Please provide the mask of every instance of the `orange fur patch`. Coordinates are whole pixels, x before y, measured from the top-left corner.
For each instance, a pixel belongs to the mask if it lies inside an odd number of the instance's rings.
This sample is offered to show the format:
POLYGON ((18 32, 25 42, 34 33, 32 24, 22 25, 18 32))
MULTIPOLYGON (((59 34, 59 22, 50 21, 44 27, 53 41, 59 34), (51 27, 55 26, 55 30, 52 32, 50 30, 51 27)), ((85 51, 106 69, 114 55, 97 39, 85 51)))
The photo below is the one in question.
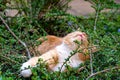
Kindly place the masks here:
POLYGON ((38 41, 41 41, 42 39, 43 43, 36 47, 35 50, 41 54, 36 54, 38 55, 43 54, 48 51, 56 47, 56 46, 61 44, 62 42, 62 38, 50 35, 46 36, 47 40, 44 39, 43 41, 43 38, 38 39, 38 41), (45 40, 45 41, 44 42, 44 40, 45 40))

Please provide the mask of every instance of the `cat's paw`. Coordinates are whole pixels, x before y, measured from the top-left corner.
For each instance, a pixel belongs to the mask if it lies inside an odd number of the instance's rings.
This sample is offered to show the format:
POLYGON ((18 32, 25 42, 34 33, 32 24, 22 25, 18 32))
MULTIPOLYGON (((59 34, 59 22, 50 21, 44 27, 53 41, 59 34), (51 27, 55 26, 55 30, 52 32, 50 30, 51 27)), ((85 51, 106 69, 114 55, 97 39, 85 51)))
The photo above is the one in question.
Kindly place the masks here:
POLYGON ((31 76, 32 75, 32 71, 28 68, 31 67, 29 63, 28 62, 24 62, 26 63, 23 63, 21 68, 19 69, 21 70, 20 75, 26 78, 31 76))
POLYGON ((20 73, 20 75, 24 77, 25 78, 30 77, 32 75, 32 71, 29 69, 24 69, 26 70, 22 70, 20 73))
POLYGON ((24 62, 26 63, 23 63, 20 69, 23 70, 28 68, 31 67, 29 63, 28 62, 24 62))

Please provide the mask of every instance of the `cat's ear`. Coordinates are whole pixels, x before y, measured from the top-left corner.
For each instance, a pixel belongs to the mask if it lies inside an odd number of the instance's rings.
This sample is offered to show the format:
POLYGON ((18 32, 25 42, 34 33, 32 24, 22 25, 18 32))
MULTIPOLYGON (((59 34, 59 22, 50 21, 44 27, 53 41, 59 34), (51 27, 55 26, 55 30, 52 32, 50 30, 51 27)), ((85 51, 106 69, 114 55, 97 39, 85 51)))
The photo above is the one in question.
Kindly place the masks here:
POLYGON ((99 51, 99 49, 97 45, 91 45, 91 47, 90 45, 88 49, 84 49, 83 52, 86 53, 91 53, 89 52, 94 53, 98 51, 99 51))
POLYGON ((97 48, 97 45, 92 45, 90 51, 91 49, 91 53, 95 53, 95 52, 99 51, 99 48, 97 48))
POLYGON ((86 61, 86 60, 90 59, 90 55, 86 53, 89 53, 89 50, 91 53, 94 53, 100 50, 97 48, 97 45, 92 45, 90 48, 90 49, 85 49, 83 50, 83 53, 79 53, 79 57, 82 61, 86 61), (84 54, 83 54, 84 53, 84 54))

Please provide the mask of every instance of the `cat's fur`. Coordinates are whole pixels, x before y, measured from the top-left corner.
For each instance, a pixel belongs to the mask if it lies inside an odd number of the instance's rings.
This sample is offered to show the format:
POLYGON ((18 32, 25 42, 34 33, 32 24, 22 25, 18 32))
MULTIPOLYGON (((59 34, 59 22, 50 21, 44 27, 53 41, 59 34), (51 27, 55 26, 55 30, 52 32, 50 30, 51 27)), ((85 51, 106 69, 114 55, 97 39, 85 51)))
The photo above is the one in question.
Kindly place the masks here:
MULTIPOLYGON (((22 69, 21 74, 24 77, 30 77, 32 73, 30 69, 28 69, 24 70, 24 69, 30 67, 28 66, 32 67, 36 66, 37 63, 39 58, 43 59, 43 61, 45 61, 47 63, 48 67, 49 70, 54 71, 59 71, 59 69, 63 64, 65 62, 65 58, 66 59, 72 54, 70 54, 72 51, 77 49, 78 47, 79 46, 80 46, 79 49, 83 50, 82 51, 81 53, 77 53, 70 58, 68 63, 67 64, 72 67, 77 67, 82 63, 88 59, 89 59, 89 55, 82 54, 88 52, 88 49, 87 49, 89 45, 88 43, 87 36, 84 32, 76 31, 74 32, 73 32, 69 34, 63 38, 61 39, 60 37, 60 42, 56 47, 54 46, 47 52, 46 52, 40 56, 31 58, 31 59, 26 62, 22 64, 21 71, 22 69), (81 42, 81 44, 79 45, 73 41, 75 41, 76 40, 81 42)), ((63 66, 61 70, 62 71, 66 70, 65 69, 65 66, 63 66)), ((92 52, 95 52, 96 51, 95 48, 92 48, 92 52)), ((48 44, 47 44, 48 46, 50 45, 48 44)))
POLYGON ((62 43, 62 38, 56 36, 50 35, 40 38, 37 40, 38 42, 42 42, 41 44, 35 47, 34 51, 35 50, 35 52, 31 52, 34 53, 35 56, 38 56, 45 53, 46 52, 56 47, 57 46, 60 45, 62 43), (36 53, 35 53, 36 52, 36 53))

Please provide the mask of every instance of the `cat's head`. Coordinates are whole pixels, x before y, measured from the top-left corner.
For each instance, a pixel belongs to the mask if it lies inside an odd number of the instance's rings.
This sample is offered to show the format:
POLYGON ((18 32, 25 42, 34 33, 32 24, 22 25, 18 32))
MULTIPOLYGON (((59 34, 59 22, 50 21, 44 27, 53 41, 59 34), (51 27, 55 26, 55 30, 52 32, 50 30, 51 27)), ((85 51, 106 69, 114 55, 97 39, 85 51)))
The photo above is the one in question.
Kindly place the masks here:
POLYGON ((71 48, 72 49, 74 50, 75 49, 79 46, 83 47, 87 47, 88 46, 88 42, 86 33, 80 31, 77 31, 70 33, 63 38, 65 43, 69 45, 71 48), (78 43, 76 43, 77 40, 78 43), (79 43, 81 44, 78 44, 79 43))

